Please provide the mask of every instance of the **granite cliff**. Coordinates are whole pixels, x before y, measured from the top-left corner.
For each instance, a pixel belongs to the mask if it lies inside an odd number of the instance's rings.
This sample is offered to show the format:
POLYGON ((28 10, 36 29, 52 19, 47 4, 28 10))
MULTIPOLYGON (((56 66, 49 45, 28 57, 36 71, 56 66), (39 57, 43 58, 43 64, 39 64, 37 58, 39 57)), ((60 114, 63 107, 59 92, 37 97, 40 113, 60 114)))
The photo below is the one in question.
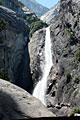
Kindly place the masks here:
MULTIPOLYGON (((28 50, 29 34, 29 28, 25 20, 20 14, 20 17, 17 13, 18 7, 13 4, 15 4, 19 6, 18 1, 7 1, 0 0, 4 6, 0 6, 0 19, 1 27, 4 23, 4 30, 3 28, 0 32, 0 56, 1 54, 0 63, 0 69, 4 69, 3 70, 8 76, 9 80, 16 84, 17 85, 25 89, 30 92, 32 91, 32 80, 30 70, 29 63, 30 65, 30 60, 28 50), (8 3, 6 4, 6 1, 8 3), (11 3, 12 4, 8 4, 9 3, 11 3), (13 10, 14 7, 14 12, 13 10), (7 7, 4 7, 5 6, 7 7), (9 9, 10 8, 12 9, 9 9)), ((32 13, 28 11, 27 10, 28 15, 32 15, 32 13)), ((25 15, 25 12, 24 14, 21 15, 25 15)), ((27 14, 26 15, 27 17, 27 14)))
POLYGON ((11 0, 6 0, 8 1, 4 0, 0 0, 0 1, 4 7, 5 6, 7 8, 8 8, 16 12, 17 16, 25 19, 27 17, 25 16, 30 16, 34 15, 35 17, 35 15, 30 9, 25 6, 20 2, 17 1, 19 0, 13 0, 15 1, 11 0))
POLYGON ((40 17, 40 19, 49 24, 53 23, 54 19, 53 18, 59 14, 60 5, 59 1, 56 5, 49 10, 47 11, 49 12, 47 12, 40 17))
MULTIPOLYGON (((17 1, 19 0, 7 0, 9 1, 4 0, 0 0, 0 78, 3 78, 10 81, 8 82, 7 81, 0 79, 0 119, 2 120, 21 119, 39 118, 42 117, 51 117, 56 116, 51 112, 46 108, 46 107, 41 104, 41 102, 29 94, 30 93, 32 93, 33 88, 33 84, 31 72, 30 67, 30 60, 28 46, 29 40, 30 24, 34 21, 35 23, 35 20, 40 23, 43 24, 42 21, 38 20, 38 19, 34 13, 32 12, 22 4, 17 1), (8 83, 11 82, 15 84, 17 85, 10 84, 12 83, 8 83), (31 23, 30 21, 31 19, 31 23)), ((44 26, 38 26, 39 27, 38 29, 44 26)))
MULTIPOLYGON (((1 24, 0 33, 0 57, 1 55, 0 62, 0 70, 3 70, 8 76, 9 80, 12 80, 12 82, 28 91, 28 92, 32 93, 33 88, 33 84, 35 86, 38 81, 41 80, 43 74, 44 62, 45 37, 47 25, 42 23, 42 21, 38 20, 38 19, 34 13, 16 0, 15 1, 11 0, 5 1, 7 0, 0 0, 1 3, 2 1, 3 6, 0 6, 0 26, 1 24), (31 32, 31 36, 29 37, 30 32, 31 32), (29 51, 28 48, 28 42, 29 44, 29 51)), ((57 116, 69 116, 72 109, 80 106, 80 52, 80 0, 61 0, 60 3, 60 10, 57 16, 56 16, 52 19, 51 20, 50 28, 50 32, 52 47, 51 46, 52 56, 53 66, 52 66, 49 74, 47 80, 48 78, 46 93, 46 100, 48 109, 52 111, 57 116)), ((5 83, 0 80, 1 81, 1 85, 0 90, 4 89, 3 92, 5 92, 5 84, 10 85, 10 83, 5 83)), ((12 89, 12 93, 6 90, 9 93, 11 97, 13 93, 12 89)), ((29 99, 27 100, 31 100, 36 101, 33 97, 29 99)), ((34 113, 32 109, 33 116, 31 117, 35 117, 34 113)), ((29 108, 25 107, 23 110, 25 114, 24 110, 29 108)), ((14 86, 9 89, 10 91, 11 89, 12 88, 16 89, 15 88, 14 86)), ((23 94, 19 93, 18 97, 23 94)), ((32 101, 31 102, 31 107, 32 105, 32 101)), ((30 107, 29 111, 32 108, 30 107)), ((5 116, 3 113, 1 114, 5 116)), ((37 115, 38 117, 38 113, 36 113, 37 115)), ((43 108, 42 106, 41 111, 43 108)), ((30 115, 31 113, 27 114, 30 115)), ((34 105, 33 108, 34 110, 34 105)))
MULTIPOLYGON (((80 100, 80 0, 74 1, 76 0, 61 0, 60 6, 60 10, 59 14, 55 17, 54 16, 53 22, 50 26, 50 30, 52 45, 52 55, 53 65, 49 74, 48 79, 46 95, 47 107, 54 113, 58 116, 68 116, 73 108, 78 107, 80 106, 79 102, 80 100)), ((30 46, 36 46, 33 44, 37 44, 36 47, 30 47, 30 51, 33 51, 30 53, 31 65, 32 77, 34 81, 33 82, 35 81, 35 78, 37 78, 37 80, 40 80, 41 73, 43 69, 42 69, 44 66, 44 58, 43 60, 44 54, 42 58, 41 55, 42 53, 43 55, 44 48, 45 34, 45 30, 43 29, 40 31, 36 31, 38 32, 34 33, 31 39, 30 46), (35 71, 34 69, 35 67, 35 71)))

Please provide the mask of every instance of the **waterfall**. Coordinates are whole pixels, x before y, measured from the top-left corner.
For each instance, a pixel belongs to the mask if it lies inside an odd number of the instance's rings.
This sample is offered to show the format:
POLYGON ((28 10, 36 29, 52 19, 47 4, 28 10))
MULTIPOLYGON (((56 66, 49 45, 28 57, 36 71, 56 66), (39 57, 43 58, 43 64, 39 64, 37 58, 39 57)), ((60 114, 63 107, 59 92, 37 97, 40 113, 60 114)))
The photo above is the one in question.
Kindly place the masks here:
POLYGON ((46 105, 46 99, 45 98, 47 86, 47 78, 49 74, 50 70, 52 66, 52 58, 51 49, 51 45, 50 32, 50 27, 48 27, 47 29, 46 27, 46 32, 45 45, 45 63, 43 75, 42 79, 39 81, 35 88, 33 92, 33 96, 37 98, 45 105, 46 105))

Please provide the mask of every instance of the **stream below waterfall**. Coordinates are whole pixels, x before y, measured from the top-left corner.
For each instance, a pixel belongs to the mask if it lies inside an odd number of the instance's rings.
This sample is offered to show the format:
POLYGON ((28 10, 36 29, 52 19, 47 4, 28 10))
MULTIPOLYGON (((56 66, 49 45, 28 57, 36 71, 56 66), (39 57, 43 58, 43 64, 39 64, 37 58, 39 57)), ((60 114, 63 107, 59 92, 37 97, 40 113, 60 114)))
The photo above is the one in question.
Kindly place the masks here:
POLYGON ((37 98, 45 105, 46 105, 46 100, 45 95, 46 97, 47 83, 47 78, 49 74, 50 70, 52 66, 52 59, 51 48, 51 44, 50 31, 50 27, 48 27, 47 29, 46 27, 46 31, 45 44, 45 62, 43 76, 42 78, 38 83, 35 88, 33 92, 33 96, 37 98))

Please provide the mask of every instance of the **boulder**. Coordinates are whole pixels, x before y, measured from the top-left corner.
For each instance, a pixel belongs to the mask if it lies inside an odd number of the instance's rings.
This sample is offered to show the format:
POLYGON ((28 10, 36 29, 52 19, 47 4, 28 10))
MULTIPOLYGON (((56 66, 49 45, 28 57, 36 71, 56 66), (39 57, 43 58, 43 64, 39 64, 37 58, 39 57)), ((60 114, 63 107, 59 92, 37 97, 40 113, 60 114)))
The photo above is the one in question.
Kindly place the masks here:
POLYGON ((51 112, 43 105, 42 104, 40 101, 32 96, 27 92, 19 87, 17 87, 17 86, 10 83, 4 80, 0 79, 0 120, 4 120, 19 119, 37 118, 42 117, 51 117, 56 116, 51 112))

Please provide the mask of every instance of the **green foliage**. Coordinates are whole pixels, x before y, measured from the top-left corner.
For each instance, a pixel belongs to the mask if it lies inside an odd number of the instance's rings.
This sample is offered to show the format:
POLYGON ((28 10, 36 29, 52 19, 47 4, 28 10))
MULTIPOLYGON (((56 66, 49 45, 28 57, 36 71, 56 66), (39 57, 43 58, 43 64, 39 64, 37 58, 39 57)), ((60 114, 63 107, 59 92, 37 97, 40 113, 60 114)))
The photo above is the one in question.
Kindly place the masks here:
POLYGON ((4 39, 1 35, 0 40, 0 44, 2 44, 4 40, 4 39))
POLYGON ((1 18, 0 21, 0 32, 5 29, 6 23, 6 21, 5 20, 1 18))
POLYGON ((74 116, 76 112, 77 113, 80 113, 80 107, 76 107, 78 108, 74 108, 70 114, 70 116, 74 116))
POLYGON ((67 82, 69 82, 71 78, 71 76, 70 72, 66 72, 65 75, 67 79, 67 82))
MULTIPOLYGON (((5 20, 1 18, 0 21, 0 32, 2 32, 6 27, 7 21, 5 21, 5 20)), ((3 36, 0 35, 0 43, 3 43, 4 39, 3 36)))
POLYGON ((28 16, 27 15, 26 20, 30 26, 30 38, 34 32, 44 27, 47 27, 48 25, 48 24, 39 19, 35 16, 28 16))
POLYGON ((10 81, 7 74, 2 70, 4 69, 0 69, 0 78, 5 80, 10 81))
POLYGON ((71 45, 72 42, 76 42, 76 37, 74 33, 70 28, 66 28, 64 31, 64 34, 68 34, 69 36, 67 40, 71 45))
POLYGON ((75 75, 74 77, 75 83, 77 83, 78 84, 80 80, 78 75, 75 75))
POLYGON ((0 7, 2 4, 2 2, 0 2, 0 7))
POLYGON ((69 42, 71 43, 75 41, 76 41, 76 37, 74 33, 72 32, 70 32, 70 37, 69 42))
POLYGON ((49 26, 47 24, 40 20, 37 21, 32 23, 30 29, 30 38, 34 32, 44 27, 45 27, 49 26))
POLYGON ((69 54, 71 51, 71 47, 67 47, 66 49, 68 52, 69 54))
POLYGON ((75 56, 75 62, 80 62, 80 48, 76 51, 75 56))
POLYGON ((68 28, 65 28, 64 34, 65 33, 66 35, 69 31, 70 32, 72 31, 68 28))
POLYGON ((38 20, 37 17, 34 16, 30 17, 32 16, 27 16, 26 19, 26 21, 30 24, 38 20))

